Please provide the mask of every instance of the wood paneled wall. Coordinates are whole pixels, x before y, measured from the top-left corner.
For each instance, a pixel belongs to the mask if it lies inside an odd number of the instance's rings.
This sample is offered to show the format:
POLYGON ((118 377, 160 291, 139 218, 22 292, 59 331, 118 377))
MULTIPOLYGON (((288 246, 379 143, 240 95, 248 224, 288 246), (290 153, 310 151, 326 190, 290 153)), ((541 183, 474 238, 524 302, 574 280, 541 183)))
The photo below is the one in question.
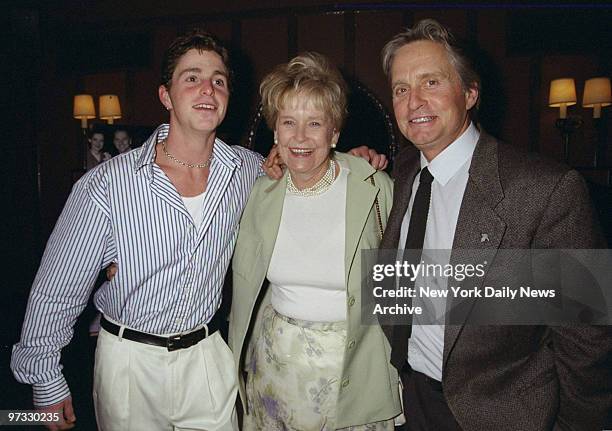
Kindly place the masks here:
MULTIPOLYGON (((441 9, 421 3, 405 6, 395 3, 347 2, 321 2, 316 7, 298 1, 278 2, 260 2, 255 6, 245 1, 233 2, 217 12, 196 1, 174 2, 172 14, 165 2, 152 2, 142 9, 114 4, 116 12, 100 6, 85 13, 81 2, 74 1, 71 8, 44 10, 41 17, 40 32, 41 69, 36 110, 37 126, 36 136, 37 158, 31 168, 38 170, 40 188, 31 192, 39 194, 42 223, 41 238, 45 240, 63 205, 71 187, 71 171, 78 168, 78 123, 71 118, 72 96, 80 92, 95 94, 114 93, 119 95, 124 115, 120 123, 151 126, 166 121, 166 114, 157 98, 160 60, 166 47, 177 34, 194 26, 204 27, 232 46, 239 55, 237 76, 242 85, 232 97, 228 118, 222 128, 222 135, 234 142, 244 142, 250 115, 257 103, 257 86, 262 77, 277 64, 304 50, 315 50, 327 55, 350 76, 363 83, 390 109, 390 92, 380 66, 380 51, 385 42, 405 26, 427 17, 432 17, 451 27, 458 36, 476 42, 486 55, 482 59, 491 73, 485 77, 485 88, 482 121, 494 134, 518 147, 538 151, 559 159, 563 156, 561 138, 554 126, 557 110, 546 107, 550 79, 565 76, 575 77, 581 98, 585 79, 610 72, 610 53, 605 41, 594 40, 581 51, 572 50, 511 52, 507 49, 509 37, 513 37, 510 17, 516 16, 516 10, 482 7, 441 9), (70 71, 58 63, 66 40, 78 43, 80 34, 96 30, 112 44, 114 34, 132 33, 149 36, 150 61, 146 66, 88 71, 85 64, 70 71)), ((583 109, 578 105, 568 111, 584 118, 584 126, 573 138, 569 163, 578 166, 588 166, 593 160, 595 134, 589 109, 583 109)), ((610 8, 595 12, 612 16, 610 8)), ((612 151, 608 151, 607 165, 612 164, 612 151)), ((612 115, 606 113, 608 131, 612 115)))

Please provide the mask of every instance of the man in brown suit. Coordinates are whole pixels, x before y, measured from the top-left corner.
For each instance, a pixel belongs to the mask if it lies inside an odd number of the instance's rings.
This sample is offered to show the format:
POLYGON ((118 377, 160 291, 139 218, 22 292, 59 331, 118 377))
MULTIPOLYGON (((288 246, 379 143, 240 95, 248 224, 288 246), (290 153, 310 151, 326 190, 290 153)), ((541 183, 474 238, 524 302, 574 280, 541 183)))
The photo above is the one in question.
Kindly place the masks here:
MULTIPOLYGON (((423 243, 423 249, 452 249, 454 255, 461 249, 487 249, 494 253, 499 249, 586 249, 606 247, 598 228, 585 185, 578 173, 562 165, 529 157, 479 131, 471 121, 469 111, 477 105, 480 83, 478 75, 446 29, 433 20, 425 20, 390 40, 383 50, 383 66, 392 86, 394 111, 401 133, 420 150, 416 157, 409 151, 400 152, 394 166, 395 187, 393 207, 382 244, 385 249, 403 248, 415 216, 411 212, 421 185, 430 182, 423 243)), ((607 327, 584 326, 420 325, 416 319, 412 326, 382 326, 392 346, 392 362, 401 372, 404 385, 404 406, 407 430, 601 430, 604 417, 611 404, 609 354, 612 349, 612 338, 607 327)), ((499 256, 489 263, 487 275, 502 270, 506 264, 499 256)))

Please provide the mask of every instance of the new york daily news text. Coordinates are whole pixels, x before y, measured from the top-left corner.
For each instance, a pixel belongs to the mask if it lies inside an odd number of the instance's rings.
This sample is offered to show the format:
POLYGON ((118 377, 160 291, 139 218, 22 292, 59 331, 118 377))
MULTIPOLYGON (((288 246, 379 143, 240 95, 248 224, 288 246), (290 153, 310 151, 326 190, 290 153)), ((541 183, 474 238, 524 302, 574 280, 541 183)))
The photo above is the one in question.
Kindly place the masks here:
POLYGON ((361 299, 362 323, 407 324, 414 318, 418 324, 534 325, 607 325, 612 324, 612 255, 610 250, 426 250, 422 251, 384 250, 362 251, 362 286, 361 299))

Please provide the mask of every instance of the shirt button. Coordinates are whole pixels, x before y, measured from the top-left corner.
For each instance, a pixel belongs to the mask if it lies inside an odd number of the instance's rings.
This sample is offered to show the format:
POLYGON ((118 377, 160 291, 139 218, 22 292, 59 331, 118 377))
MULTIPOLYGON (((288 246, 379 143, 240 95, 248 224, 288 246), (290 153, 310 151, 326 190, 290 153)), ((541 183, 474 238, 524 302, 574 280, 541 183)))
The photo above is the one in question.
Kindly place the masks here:
POLYGON ((347 378, 343 380, 341 386, 343 387, 341 388, 346 388, 349 384, 349 379, 347 378))
POLYGON ((177 325, 181 325, 182 324, 182 320, 183 319, 179 318, 175 320, 175 324, 177 325))
POLYGON ((355 340, 351 340, 348 345, 348 348, 351 349, 355 346, 355 340))
POLYGON ((355 298, 354 296, 350 296, 348 300, 348 304, 349 306, 353 306, 355 303, 355 298))

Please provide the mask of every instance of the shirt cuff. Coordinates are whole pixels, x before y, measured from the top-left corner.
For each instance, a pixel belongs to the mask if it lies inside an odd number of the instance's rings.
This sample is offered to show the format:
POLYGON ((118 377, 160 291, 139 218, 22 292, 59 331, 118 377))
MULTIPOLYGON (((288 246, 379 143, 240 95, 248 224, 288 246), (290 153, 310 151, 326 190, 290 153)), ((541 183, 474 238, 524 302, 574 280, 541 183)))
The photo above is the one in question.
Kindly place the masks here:
POLYGON ((70 396, 70 390, 62 374, 57 379, 47 382, 33 384, 33 402, 35 407, 39 408, 48 406, 59 403, 70 396))

